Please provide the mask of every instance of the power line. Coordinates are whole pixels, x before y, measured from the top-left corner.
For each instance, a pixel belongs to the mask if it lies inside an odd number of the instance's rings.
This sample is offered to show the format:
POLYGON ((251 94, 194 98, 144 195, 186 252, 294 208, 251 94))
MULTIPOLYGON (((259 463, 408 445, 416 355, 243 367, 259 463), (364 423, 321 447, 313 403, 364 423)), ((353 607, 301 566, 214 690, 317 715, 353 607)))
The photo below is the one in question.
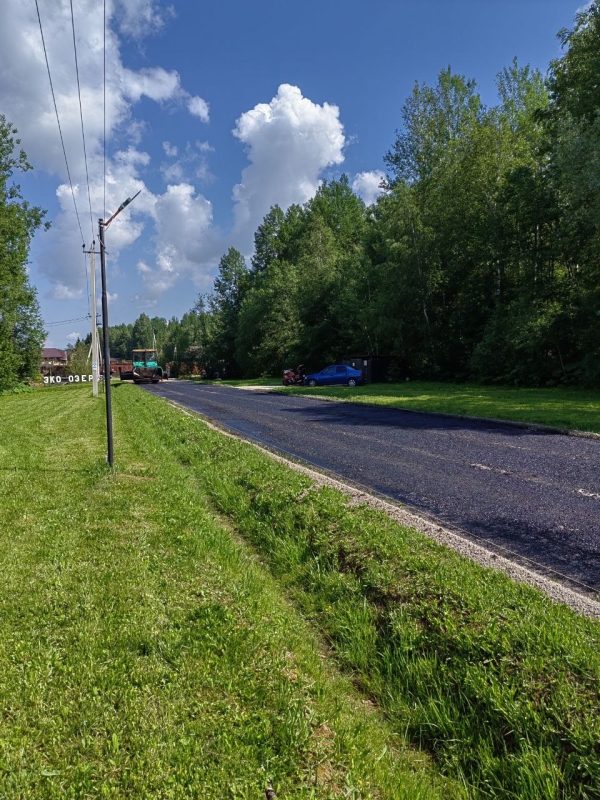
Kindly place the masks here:
POLYGON ((64 141, 57 106, 49 64, 40 14, 38 0, 35 0, 36 7, 43 47, 52 96, 54 105, 58 128, 70 186, 76 215, 81 237, 83 243, 85 242, 83 234, 79 215, 77 207, 73 185, 69 168, 64 141))
POLYGON ((44 327, 60 326, 61 325, 69 324, 80 321, 86 320, 91 318, 91 314, 77 318, 67 320, 51 322, 43 322, 44 327))
POLYGON ((103 219, 106 219, 106 0, 104 0, 103 5, 103 219))
POLYGON ((76 40, 74 20, 73 0, 70 0, 70 5, 72 25, 73 40, 76 74, 80 115, 82 136, 85 167, 89 206, 92 240, 94 237, 94 231, 92 210, 89 177, 85 137, 80 86, 76 40))

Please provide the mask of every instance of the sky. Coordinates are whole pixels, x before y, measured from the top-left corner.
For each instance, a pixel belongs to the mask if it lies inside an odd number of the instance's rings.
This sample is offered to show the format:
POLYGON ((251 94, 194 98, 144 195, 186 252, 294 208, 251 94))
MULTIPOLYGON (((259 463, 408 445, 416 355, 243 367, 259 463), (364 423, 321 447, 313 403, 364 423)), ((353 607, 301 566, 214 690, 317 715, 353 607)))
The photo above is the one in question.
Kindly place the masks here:
POLYGON ((570 26, 583 0, 304 0, 296 2, 277 0, 106 0, 106 40, 101 0, 71 0, 57 0, 37 0, 71 181, 79 216, 77 221, 49 83, 35 0, 2 0, 0 7, 0 110, 15 127, 34 169, 16 178, 27 201, 47 209, 51 230, 37 232, 31 247, 29 277, 37 291, 43 318, 50 325, 47 346, 62 347, 89 332, 89 265, 82 253, 98 238, 98 217, 108 218, 126 198, 141 193, 106 230, 109 323, 133 322, 143 311, 151 316, 180 317, 194 305, 199 293, 210 291, 220 258, 232 245, 250 258, 254 232, 271 206, 306 202, 322 182, 347 174, 354 189, 368 204, 375 200, 385 168, 383 158, 402 123, 401 109, 416 82, 433 84, 440 70, 447 67, 476 81, 485 104, 496 103, 495 76, 514 59, 546 72, 549 61, 561 54, 557 31, 570 26))

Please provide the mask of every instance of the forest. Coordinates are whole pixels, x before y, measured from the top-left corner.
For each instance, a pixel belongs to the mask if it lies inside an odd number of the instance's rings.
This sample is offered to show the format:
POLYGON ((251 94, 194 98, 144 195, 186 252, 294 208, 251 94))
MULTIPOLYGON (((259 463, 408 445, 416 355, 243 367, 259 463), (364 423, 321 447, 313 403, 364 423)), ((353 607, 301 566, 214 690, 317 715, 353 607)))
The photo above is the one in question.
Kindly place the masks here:
POLYGON ((16 137, 17 130, 0 113, 0 394, 11 389, 39 372, 40 358, 45 335, 35 290, 29 282, 27 266, 30 245, 35 232, 41 227, 49 227, 44 221, 45 211, 37 206, 31 206, 23 197, 20 186, 14 180, 15 174, 27 172, 32 168, 23 149, 19 148, 22 141, 16 137))
POLYGON ((434 86, 417 83, 401 111, 401 123, 384 160, 388 173, 377 201, 368 208, 352 190, 347 177, 323 182, 314 198, 302 206, 272 207, 255 233, 252 259, 231 248, 222 256, 212 292, 201 296, 183 319, 140 316, 134 324, 110 327, 111 354, 127 357, 133 346, 150 346, 155 333, 162 359, 184 374, 206 367, 226 366, 228 377, 270 375, 301 362, 313 369, 349 356, 383 355, 392 357, 390 379, 422 378, 538 386, 569 384, 600 388, 600 8, 597 1, 577 15, 572 29, 559 32, 563 54, 550 64, 546 74, 514 62, 497 76, 497 105, 483 104, 476 82, 443 68, 434 86))

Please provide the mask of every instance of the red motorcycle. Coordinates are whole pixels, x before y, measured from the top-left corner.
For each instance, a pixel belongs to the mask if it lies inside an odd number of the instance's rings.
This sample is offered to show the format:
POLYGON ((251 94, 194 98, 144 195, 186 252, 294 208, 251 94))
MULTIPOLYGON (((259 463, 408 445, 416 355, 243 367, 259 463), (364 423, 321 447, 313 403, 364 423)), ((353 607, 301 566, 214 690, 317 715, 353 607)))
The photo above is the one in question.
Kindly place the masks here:
POLYGON ((291 369, 285 369, 283 372, 283 385, 286 386, 302 385, 303 383, 305 374, 304 369, 304 365, 299 365, 295 371, 291 369))

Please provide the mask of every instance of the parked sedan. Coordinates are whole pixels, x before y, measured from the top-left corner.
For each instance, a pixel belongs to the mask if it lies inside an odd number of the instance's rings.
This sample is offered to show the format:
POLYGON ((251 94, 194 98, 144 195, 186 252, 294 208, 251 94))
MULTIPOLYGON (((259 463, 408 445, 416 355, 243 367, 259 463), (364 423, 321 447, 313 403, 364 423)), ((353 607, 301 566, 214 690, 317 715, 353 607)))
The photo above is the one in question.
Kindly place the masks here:
POLYGON ((307 375, 304 380, 304 384, 311 387, 325 385, 346 385, 352 387, 362 383, 362 373, 361 371, 345 365, 331 365, 317 373, 307 375))

